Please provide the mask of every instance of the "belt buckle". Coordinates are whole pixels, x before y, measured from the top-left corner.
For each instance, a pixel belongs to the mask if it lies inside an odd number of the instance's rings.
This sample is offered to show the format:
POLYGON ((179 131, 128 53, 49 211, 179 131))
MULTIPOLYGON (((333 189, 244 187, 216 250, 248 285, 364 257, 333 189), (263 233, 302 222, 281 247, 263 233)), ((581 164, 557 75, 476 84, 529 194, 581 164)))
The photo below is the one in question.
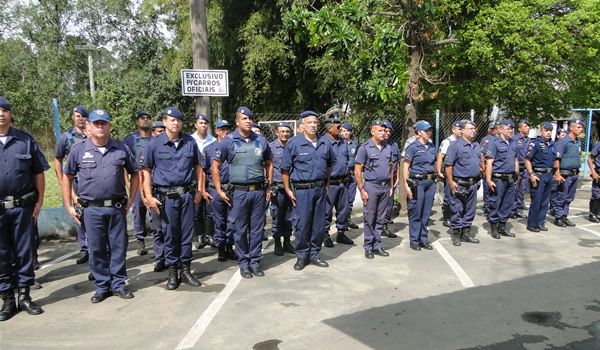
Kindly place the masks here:
POLYGON ((177 187, 176 193, 180 195, 183 195, 185 193, 185 189, 183 187, 179 187, 178 189, 177 187))
POLYGON ((258 185, 255 184, 250 184, 252 185, 248 185, 248 191, 254 191, 256 190, 256 186, 258 185))
POLYGON ((11 201, 7 201, 3 202, 4 206, 4 209, 10 209, 15 208, 14 203, 12 200, 11 201))
POLYGON ((114 204, 114 207, 118 209, 122 208, 122 206, 121 202, 118 202, 114 204))
POLYGON ((106 207, 108 207, 112 205, 112 200, 104 200, 103 202, 103 206, 106 207))

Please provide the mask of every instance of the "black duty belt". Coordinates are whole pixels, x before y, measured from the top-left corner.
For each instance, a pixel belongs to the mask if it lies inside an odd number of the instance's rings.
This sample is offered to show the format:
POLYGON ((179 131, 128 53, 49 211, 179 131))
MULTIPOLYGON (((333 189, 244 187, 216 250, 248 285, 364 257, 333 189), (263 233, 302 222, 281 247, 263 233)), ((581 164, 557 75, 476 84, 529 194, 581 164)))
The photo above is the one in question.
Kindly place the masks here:
POLYGON ((559 172, 561 176, 571 176, 578 175, 579 173, 579 169, 560 169, 559 172))
POLYGON ((346 179, 346 177, 337 177, 333 178, 330 178, 329 180, 329 184, 332 185, 338 185, 344 183, 344 182, 346 179))
POLYGON ((548 173, 552 172, 553 168, 533 168, 534 172, 539 173, 548 173))
POLYGON ((409 178, 417 180, 433 180, 436 178, 436 174, 434 173, 429 173, 425 174, 409 174, 409 178))
POLYGON ((306 182, 294 182, 292 186, 296 189, 310 189, 324 186, 325 182, 322 180, 316 180, 318 181, 306 182))
POLYGON ((508 180, 514 177, 514 173, 492 173, 492 177, 498 179, 504 180, 508 180))
MULTIPOLYGON (((213 182, 208 182, 207 187, 212 189, 216 189, 216 188, 213 182)), ((228 183, 227 183, 221 183, 221 187, 223 190, 224 186, 228 185, 228 183)))
POLYGON ((127 202, 127 197, 120 198, 103 200, 87 200, 78 198, 78 202, 83 208, 92 207, 114 207, 118 209, 122 208, 127 202))
POLYGON ((236 191, 249 192, 254 191, 261 190, 265 189, 265 184, 263 183, 256 183, 252 184, 232 184, 233 190, 236 191))
POLYGON ((476 177, 453 177, 453 180, 458 184, 462 186, 469 187, 473 185, 478 183, 481 179, 480 175, 476 177))
POLYGON ((180 196, 186 193, 193 193, 196 189, 196 184, 189 184, 189 185, 170 187, 154 187, 154 190, 160 194, 169 196, 178 195, 180 196))
POLYGON ((378 181, 380 180, 365 180, 365 182, 366 182, 383 186, 391 184, 389 180, 378 181))
POLYGON ((37 191, 32 191, 18 198, 14 196, 7 196, 3 198, 0 202, 0 209, 10 209, 20 207, 25 207, 35 203, 37 200, 37 191))

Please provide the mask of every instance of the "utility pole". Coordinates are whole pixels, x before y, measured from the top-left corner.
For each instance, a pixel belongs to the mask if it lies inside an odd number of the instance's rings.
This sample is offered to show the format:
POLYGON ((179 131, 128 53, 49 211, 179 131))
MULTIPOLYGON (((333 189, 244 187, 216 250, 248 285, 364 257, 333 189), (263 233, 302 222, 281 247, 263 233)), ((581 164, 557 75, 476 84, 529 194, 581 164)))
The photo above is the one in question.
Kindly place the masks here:
MULTIPOLYGON (((191 31, 192 41, 193 69, 209 69, 208 50, 207 20, 206 13, 206 0, 189 0, 190 10, 191 31)), ((209 96, 195 96, 196 108, 196 115, 201 113, 210 116, 211 108, 209 96)))
POLYGON ((90 94, 93 101, 95 100, 95 86, 94 82, 93 61, 92 52, 97 50, 98 49, 94 46, 90 45, 75 45, 75 49, 78 50, 83 51, 87 51, 88 57, 88 70, 89 78, 90 94))

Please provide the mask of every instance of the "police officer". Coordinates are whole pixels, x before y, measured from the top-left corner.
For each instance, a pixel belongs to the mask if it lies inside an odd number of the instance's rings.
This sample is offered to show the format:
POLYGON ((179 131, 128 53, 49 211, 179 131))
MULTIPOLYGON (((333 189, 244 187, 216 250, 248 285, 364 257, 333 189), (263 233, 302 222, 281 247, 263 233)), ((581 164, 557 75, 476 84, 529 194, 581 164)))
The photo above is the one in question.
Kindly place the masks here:
POLYGON ((547 231, 544 223, 548 211, 552 187, 553 179, 552 171, 556 155, 555 145, 551 138, 553 129, 553 123, 546 122, 542 126, 541 131, 541 135, 529 145, 525 160, 525 167, 528 174, 531 185, 530 189, 531 201, 527 221, 527 230, 534 232, 547 231))
MULTIPOLYGON (((551 197, 550 201, 549 214, 554 217, 556 216, 556 213, 560 211, 560 209, 557 202, 558 198, 558 193, 557 195, 558 187, 556 181, 552 181, 551 190, 551 197)), ((555 143, 566 136, 567 134, 564 128, 558 128, 556 134, 555 143)))
POLYGON ((392 164, 394 169, 392 183, 392 194, 388 203, 388 207, 385 213, 385 218, 386 222, 383 228, 382 235, 391 238, 397 238, 397 235, 388 229, 388 225, 391 221, 392 214, 394 205, 394 194, 397 187, 399 183, 400 175, 401 168, 399 164, 400 154, 398 145, 395 141, 391 140, 391 136, 393 129, 392 123, 388 120, 384 120, 385 127, 384 136, 384 141, 390 145, 392 154, 392 164))
POLYGON ((236 113, 236 124, 238 128, 222 141, 219 146, 211 165, 212 179, 219 197, 231 207, 228 219, 229 224, 233 225, 235 246, 238 254, 238 264, 240 268, 240 273, 243 278, 262 277, 264 273, 261 267, 262 243, 265 220, 265 209, 271 195, 272 167, 270 150, 267 140, 263 137, 252 132, 253 113, 248 107, 240 106, 236 113), (221 187, 220 175, 219 170, 225 162, 229 164, 229 177, 232 193, 226 193, 221 187))
MULTIPOLYGON (((136 160, 139 160, 142 154, 140 150, 145 146, 152 136, 151 135, 152 122, 151 117, 148 112, 139 112, 136 116, 136 121, 137 131, 126 136, 123 141, 130 149, 133 153, 136 160)), ((133 224, 134 234, 137 241, 137 254, 141 256, 147 254, 145 243, 146 231, 146 219, 147 209, 142 200, 141 195, 141 191, 139 191, 134 199, 132 208, 133 216, 133 224)))
POLYGON ((153 123, 152 132, 152 136, 154 137, 159 135, 163 133, 165 129, 165 127, 162 121, 156 121, 153 123))
POLYGON ((327 120, 325 125, 327 133, 321 138, 330 145, 336 158, 330 176, 325 209, 326 215, 326 224, 324 232, 324 246, 331 248, 334 246, 329 234, 329 230, 332 220, 334 206, 336 211, 336 225, 337 233, 336 242, 340 244, 353 245, 353 241, 343 233, 348 230, 347 221, 350 215, 350 209, 348 205, 348 194, 346 186, 347 178, 349 171, 349 161, 348 148, 345 142, 340 136, 341 120, 335 118, 331 118, 327 120))
POLYGON ((358 225, 355 224, 351 219, 353 208, 354 201, 356 196, 356 182, 354 174, 354 169, 355 163, 356 153, 358 146, 357 141, 352 138, 353 132, 353 128, 350 122, 344 122, 341 127, 341 131, 340 135, 344 140, 348 147, 349 163, 349 167, 350 171, 347 180, 346 187, 348 192, 349 214, 348 218, 347 225, 350 229, 358 229, 358 225))
POLYGON ((65 171, 62 188, 64 203, 71 203, 72 199, 70 189, 75 176, 78 178, 79 192, 78 202, 83 208, 83 221, 79 220, 76 211, 71 205, 67 205, 67 211, 78 225, 85 225, 90 258, 89 266, 95 280, 96 292, 91 299, 91 303, 99 303, 114 293, 125 300, 135 297, 127 288, 126 256, 128 244, 126 214, 133 202, 139 185, 138 166, 129 148, 123 143, 110 138, 111 122, 109 114, 102 110, 93 110, 89 117, 91 125, 91 138, 72 147, 65 171), (130 197, 127 199, 124 171, 132 175, 129 188, 130 197))
MULTIPOLYGON (((498 131, 497 124, 494 120, 488 124, 488 133, 482 139, 480 143, 482 152, 481 155, 481 162, 484 168, 485 173, 486 161, 486 155, 488 147, 492 141, 494 141, 498 136, 498 131)), ((483 210, 486 215, 488 214, 489 193, 489 189, 484 176, 483 181, 483 210)))
POLYGON ((407 205, 409 221, 410 248, 418 251, 422 248, 429 250, 434 249, 428 241, 428 224, 436 189, 435 179, 436 175, 435 171, 436 151, 435 146, 429 142, 433 129, 429 122, 422 120, 415 124, 418 140, 409 146, 406 151, 406 155, 403 164, 403 170, 404 186, 409 200, 407 205))
POLYGON ((555 219, 554 224, 561 227, 569 226, 572 227, 576 225, 568 219, 569 207, 575 196, 578 178, 582 150, 579 136, 583 130, 583 121, 578 118, 572 118, 569 124, 569 134, 556 143, 556 159, 554 163, 554 179, 557 183, 557 210, 555 213, 555 219))
MULTIPOLYGON (((452 124, 451 135, 444 139, 440 145, 439 151, 437 155, 436 168, 436 172, 439 179, 445 179, 445 176, 442 170, 442 166, 449 147, 451 143, 456 141, 461 138, 461 133, 463 121, 456 121, 452 124)), ((444 193, 442 209, 443 219, 443 225, 447 227, 451 227, 450 221, 452 214, 452 208, 450 204, 450 188, 447 179, 444 183, 444 193)))
POLYGON ((303 125, 303 120, 301 117, 296 123, 296 134, 294 135, 299 135, 303 133, 304 132, 303 125))
POLYGON ((591 172, 592 184, 592 193, 590 201, 589 208, 590 208, 588 217, 590 221, 595 223, 600 222, 600 141, 594 145, 589 155, 588 161, 588 165, 591 172))
POLYGON ((328 263, 320 258, 319 254, 323 240, 323 231, 326 224, 325 210, 326 202, 325 188, 336 158, 330 144, 323 139, 318 137, 318 114, 313 111, 305 111, 300 114, 302 120, 303 132, 290 140, 285 147, 281 163, 281 175, 285 190, 292 202, 295 223, 296 243, 295 249, 297 257, 297 261, 294 266, 294 270, 298 271, 302 270, 310 263, 319 267, 329 267, 328 263))
POLYGON ((271 152, 273 167, 273 176, 272 193, 270 209, 272 220, 272 233, 275 244, 274 249, 274 254, 280 256, 287 252, 291 254, 295 253, 294 248, 290 241, 293 227, 293 207, 290 199, 285 192, 281 177, 281 162, 285 147, 292 134, 292 129, 290 125, 286 123, 278 123, 275 129, 277 139, 269 144, 271 152), (281 241, 283 236, 283 246, 281 241))
POLYGON ((515 235, 506 228, 506 223, 510 215, 514 199, 515 183, 515 179, 519 170, 519 162, 517 156, 517 144, 512 138, 513 134, 514 124, 511 120, 505 119, 498 122, 498 128, 499 136, 488 144, 486 155, 486 165, 485 169, 486 181, 489 190, 488 219, 491 229, 491 236, 496 239, 500 239, 503 236, 514 237, 515 235))
POLYGON ((11 126, 12 116, 12 106, 6 98, 0 96, 0 155, 4 168, 0 175, 0 237, 0 294, 3 304, 0 310, 0 321, 8 320, 17 313, 17 306, 31 315, 37 315, 42 313, 43 309, 31 300, 30 287, 34 284, 33 251, 34 236, 33 225, 37 221, 44 197, 45 182, 44 171, 50 168, 35 140, 27 133, 11 126), (13 289, 17 289, 18 297, 16 302, 13 289))
POLYGON ((183 122, 183 114, 175 107, 168 107, 163 112, 163 122, 166 129, 164 133, 150 140, 144 149, 141 165, 143 169, 144 190, 150 210, 160 214, 163 222, 165 264, 168 268, 169 272, 166 288, 170 290, 177 289, 182 282, 195 287, 200 286, 200 281, 191 273, 192 249, 192 240, 194 228, 194 205, 199 203, 202 196, 202 190, 200 189, 201 155, 194 138, 182 132, 183 122))
POLYGON ((480 184, 483 167, 480 156, 481 152, 481 147, 478 143, 474 141, 476 133, 476 125, 471 121, 466 120, 461 122, 461 133, 462 137, 451 143, 444 160, 447 185, 449 189, 449 203, 451 211, 452 245, 456 246, 460 246, 461 242, 476 243, 480 243, 470 231, 475 216, 477 201, 477 192, 480 184))
POLYGON ((529 188, 529 174, 525 166, 525 159, 530 143, 529 135, 530 125, 527 120, 520 120, 517 125, 518 129, 518 133, 513 138, 517 145, 518 150, 517 155, 519 163, 519 176, 516 181, 515 186, 515 198, 512 209, 511 218, 515 219, 520 218, 525 218, 522 212, 525 208, 524 199, 525 193, 529 188))
MULTIPOLYGON (((68 155, 73 144, 80 142, 86 139, 85 131, 89 113, 87 109, 84 106, 80 105, 74 108, 71 118, 74 126, 60 135, 55 149, 54 169, 60 185, 62 184, 63 178, 63 161, 68 155)), ((80 226, 76 226, 76 232, 80 247, 80 253, 76 261, 77 264, 82 264, 88 262, 89 255, 85 233, 85 229, 80 226)), ((75 181, 73 197, 74 201, 73 205, 78 206, 76 201, 77 195, 77 181, 75 181)))
MULTIPOLYGON (((204 148, 203 166, 204 170, 203 179, 203 185, 200 187, 205 189, 203 195, 204 199, 208 205, 209 213, 214 223, 214 242, 218 250, 218 261, 225 261, 229 259, 237 261, 238 257, 233 248, 234 243, 233 230, 232 225, 228 225, 228 216, 230 209, 226 202, 219 197, 216 191, 211 172, 211 164, 213 159, 215 159, 215 154, 218 150, 222 141, 230 134, 231 125, 225 120, 218 120, 215 126, 217 141, 210 144, 204 148)), ((221 166, 219 171, 221 187, 229 186, 229 164, 226 162, 221 166)))
POLYGON ((363 211, 364 221, 364 243, 365 257, 372 260, 375 255, 386 257, 390 254, 383 249, 381 242, 382 231, 386 221, 385 214, 388 208, 388 204, 391 199, 393 184, 393 174, 392 153, 391 146, 385 140, 386 123, 382 120, 374 120, 371 125, 371 138, 360 146, 357 151, 355 170, 355 176, 357 183, 357 187, 364 205, 363 211))
MULTIPOLYGON (((214 238, 214 223, 208 207, 209 205, 203 197, 199 203, 195 205, 194 228, 194 240, 197 250, 208 245, 215 247, 214 238)), ((215 143, 216 139, 215 137, 208 133, 208 127, 210 123, 210 118, 203 114, 198 114, 195 123, 196 132, 191 135, 197 143, 200 154, 204 154, 204 149, 209 145, 215 143)))

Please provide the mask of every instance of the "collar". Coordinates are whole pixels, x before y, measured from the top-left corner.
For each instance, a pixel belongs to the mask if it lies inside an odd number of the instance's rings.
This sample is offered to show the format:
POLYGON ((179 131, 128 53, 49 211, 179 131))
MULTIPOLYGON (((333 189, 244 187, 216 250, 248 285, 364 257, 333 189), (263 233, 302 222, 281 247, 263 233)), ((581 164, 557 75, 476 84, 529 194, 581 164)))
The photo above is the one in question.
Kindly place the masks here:
MULTIPOLYGON (((299 144, 304 145, 312 145, 312 141, 308 140, 305 136, 304 133, 300 135, 299 136, 299 140, 302 142, 299 144)), ((317 139, 316 141, 317 145, 318 145, 324 142, 321 136, 320 138, 317 133, 317 139)))
POLYGON ((251 131, 250 132, 249 136, 246 138, 241 135, 239 131, 239 128, 236 128, 229 136, 233 138, 234 139, 244 140, 249 139, 250 141, 254 141, 258 136, 258 135, 251 131))
MULTIPOLYGON (((167 135, 166 132, 163 132, 163 133, 158 136, 157 136, 162 144, 165 145, 171 143, 173 143, 174 142, 170 140, 167 135)), ((181 143, 185 143, 185 140, 183 136, 184 135, 181 131, 179 134, 179 142, 181 143)))
POLYGON ((148 139, 152 137, 151 133, 150 135, 145 137, 143 136, 141 136, 141 134, 138 129, 138 131, 136 131, 131 135, 136 139, 140 139, 140 138, 144 139, 148 139))
POLYGON ((83 138, 87 138, 85 134, 83 133, 79 133, 81 132, 76 131, 75 127, 71 127, 69 130, 71 134, 79 135, 83 137, 83 138))
POLYGON ((93 144, 92 138, 88 138, 84 141, 84 150, 86 151, 95 150, 99 147, 106 147, 107 150, 115 148, 117 148, 117 144, 116 143, 110 136, 108 142, 106 146, 97 146, 93 144))

